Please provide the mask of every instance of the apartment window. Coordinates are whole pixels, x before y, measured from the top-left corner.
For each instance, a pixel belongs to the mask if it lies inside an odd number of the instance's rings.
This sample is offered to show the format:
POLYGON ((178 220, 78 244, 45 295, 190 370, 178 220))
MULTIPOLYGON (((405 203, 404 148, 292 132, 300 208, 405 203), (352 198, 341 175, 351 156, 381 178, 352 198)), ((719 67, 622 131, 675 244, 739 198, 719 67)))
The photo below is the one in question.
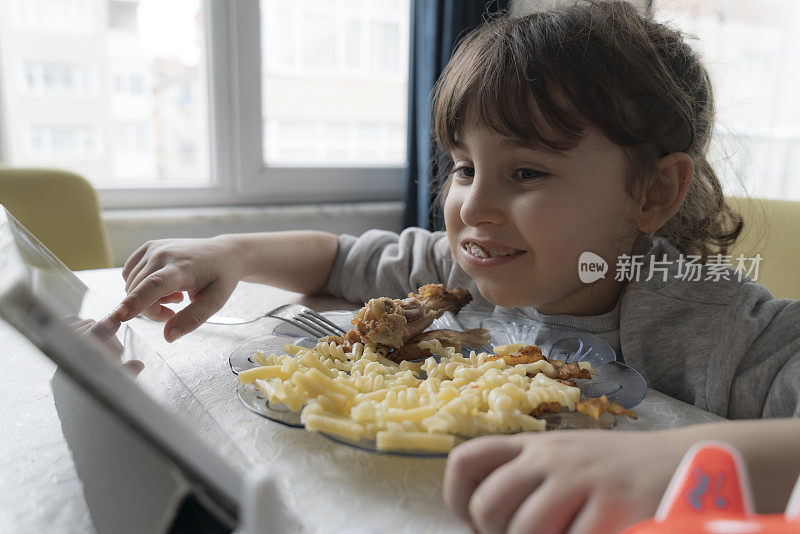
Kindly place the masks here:
POLYGON ((149 140, 148 123, 144 122, 132 122, 128 123, 122 122, 114 123, 114 129, 113 133, 115 154, 134 155, 139 156, 148 152, 150 143, 149 140))
POLYGON ((129 80, 129 85, 130 93, 136 95, 142 94, 144 89, 144 77, 140 75, 132 75, 129 80))
POLYGON ((800 3, 795 0, 653 0, 654 16, 698 37, 691 42, 704 58, 712 79, 716 103, 716 125, 712 147, 712 162, 722 179, 727 193, 770 198, 800 200, 800 109, 796 97, 800 92, 800 3))
POLYGON ((25 84, 25 91, 30 95, 44 95, 86 97, 96 95, 96 90, 94 83, 94 74, 91 67, 86 64, 75 64, 43 61, 25 60, 23 65, 25 84))
POLYGON ((33 32, 48 34, 69 34, 78 35, 90 33, 95 30, 95 2, 91 0, 14 0, 11 4, 12 13, 6 14, 6 18, 13 21, 16 28, 33 32))
POLYGON ((373 21, 370 25, 370 34, 372 45, 370 48, 370 67, 376 71, 387 72, 396 72, 399 70, 400 40, 399 24, 392 22, 373 21))
POLYGON ((271 120, 265 126, 266 135, 264 150, 269 161, 292 166, 296 166, 302 163, 347 165, 348 164, 377 164, 387 161, 401 161, 404 157, 405 127, 388 122, 374 122, 343 120, 271 120))
POLYGON ((113 96, 118 97, 137 97, 142 95, 146 92, 147 78, 146 71, 139 66, 133 65, 132 67, 128 65, 114 65, 115 72, 112 76, 113 80, 112 89, 113 96))
POLYGON ((303 45, 302 51, 303 65, 305 69, 318 71, 328 69, 335 64, 336 59, 335 48, 331 47, 330 43, 334 42, 335 33, 333 27, 334 17, 329 15, 308 14, 305 18, 303 26, 304 34, 302 41, 303 45))
POLYGON ((71 162, 78 162, 83 160, 94 161, 98 159, 102 153, 98 130, 90 126, 31 125, 29 129, 30 151, 31 156, 45 162, 57 160, 71 162))
POLYGON ((127 207, 402 199, 405 140, 409 0, 239 0, 230 3, 207 0, 0 0, 0 153, 4 163, 16 166, 56 165, 86 176, 97 188, 105 207, 127 207), (66 32, 52 21, 55 12, 61 23, 81 20, 66 32))
POLYGON ((262 73, 265 162, 298 165, 303 162, 318 165, 387 165, 400 166, 405 163, 405 140, 409 1, 382 1, 334 0, 327 2, 300 0, 288 3, 277 0, 261 0, 262 31, 271 36, 263 57, 262 73))

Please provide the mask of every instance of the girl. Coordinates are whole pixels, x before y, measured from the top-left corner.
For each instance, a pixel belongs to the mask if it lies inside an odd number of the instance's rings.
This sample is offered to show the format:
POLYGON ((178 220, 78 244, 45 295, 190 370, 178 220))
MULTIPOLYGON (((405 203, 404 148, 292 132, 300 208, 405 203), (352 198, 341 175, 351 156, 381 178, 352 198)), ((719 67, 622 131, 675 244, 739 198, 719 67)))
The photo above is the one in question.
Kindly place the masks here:
POLYGON ((239 280, 261 282, 304 293, 326 292, 358 302, 378 295, 400 297, 431 281, 472 288, 476 307, 512 308, 543 324, 579 328, 600 335, 657 390, 728 418, 750 420, 651 433, 561 432, 480 438, 465 443, 450 453, 444 482, 445 502, 478 531, 610 533, 652 515, 681 456, 699 439, 730 441, 747 459, 759 511, 781 510, 800 469, 800 334, 800 303, 774 299, 765 288, 714 263, 738 237, 743 221, 728 207, 706 153, 712 128, 713 102, 708 74, 679 32, 640 16, 627 3, 592 1, 514 19, 505 16, 486 23, 462 41, 436 86, 433 103, 436 142, 449 156, 443 190, 446 234, 411 228, 400 234, 372 230, 358 238, 315 232, 226 235, 204 240, 167 240, 148 243, 131 256, 123 270, 128 295, 113 316, 125 321, 140 313, 165 322, 165 338, 170 342, 198 327, 225 302, 239 280), (578 270, 585 252, 601 257, 610 267, 604 277, 584 284, 578 270), (161 305, 187 290, 192 302, 177 314, 161 305), (698 256, 706 266, 690 271, 687 256, 698 256), (629 272, 615 272, 618 264, 636 267, 629 272))

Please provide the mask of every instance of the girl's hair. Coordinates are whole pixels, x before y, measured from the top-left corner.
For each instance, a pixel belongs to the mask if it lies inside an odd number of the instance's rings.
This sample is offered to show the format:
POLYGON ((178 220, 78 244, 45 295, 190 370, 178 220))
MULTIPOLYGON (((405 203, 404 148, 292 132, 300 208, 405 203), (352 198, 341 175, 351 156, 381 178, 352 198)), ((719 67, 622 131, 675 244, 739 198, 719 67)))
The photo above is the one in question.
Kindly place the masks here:
MULTIPOLYGON (((566 150, 577 146, 588 123, 598 128, 625 151, 628 162, 627 192, 638 199, 651 179, 655 178, 656 161, 669 153, 684 152, 692 158, 695 170, 684 201, 675 215, 654 234, 665 237, 684 253, 706 256, 718 252, 725 255, 742 230, 743 220, 725 201, 719 179, 707 159, 714 113, 711 83, 707 71, 680 32, 641 16, 625 1, 576 1, 566 7, 516 18, 506 15, 488 21, 462 39, 433 90, 434 133, 440 156, 453 148, 467 117, 500 134, 533 143, 545 149, 566 150)), ((439 161, 439 180, 449 175, 453 162, 447 158, 439 161)))

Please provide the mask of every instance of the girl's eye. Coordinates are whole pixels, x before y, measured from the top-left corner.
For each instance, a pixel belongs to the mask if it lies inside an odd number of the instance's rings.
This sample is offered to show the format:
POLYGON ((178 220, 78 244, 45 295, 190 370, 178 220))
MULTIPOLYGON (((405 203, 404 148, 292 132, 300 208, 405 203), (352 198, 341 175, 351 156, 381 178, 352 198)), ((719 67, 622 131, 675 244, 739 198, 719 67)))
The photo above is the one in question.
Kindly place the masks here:
POLYGON ((539 171, 534 169, 522 168, 513 171, 513 176, 518 180, 522 182, 529 182, 534 181, 545 178, 550 176, 547 172, 539 171))
POLYGON ((470 180, 474 178, 474 168, 465 166, 461 166, 453 169, 453 175, 456 179, 465 180, 470 180))

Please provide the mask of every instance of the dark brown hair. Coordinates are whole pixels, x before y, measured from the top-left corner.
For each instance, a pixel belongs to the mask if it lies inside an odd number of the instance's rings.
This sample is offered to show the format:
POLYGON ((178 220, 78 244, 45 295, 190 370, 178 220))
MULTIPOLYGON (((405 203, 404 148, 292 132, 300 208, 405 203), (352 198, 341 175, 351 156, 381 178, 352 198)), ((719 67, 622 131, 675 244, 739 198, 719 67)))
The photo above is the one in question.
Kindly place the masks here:
MULTIPOLYGON (((434 135, 440 154, 451 151, 468 115, 495 132, 554 150, 568 150, 580 143, 586 124, 592 124, 623 149, 629 162, 627 190, 636 199, 655 175, 657 159, 675 152, 687 153, 694 162, 694 172, 685 199, 678 211, 655 235, 663 236, 684 253, 706 256, 717 252, 725 254, 741 232, 743 219, 726 204, 720 182, 707 157, 714 117, 713 94, 708 72, 681 32, 640 15, 625 1, 588 0, 575 2, 565 7, 515 18, 506 14, 488 21, 463 38, 436 84, 433 95, 434 135)), ((450 173, 452 161, 440 163, 440 178, 450 173)))

